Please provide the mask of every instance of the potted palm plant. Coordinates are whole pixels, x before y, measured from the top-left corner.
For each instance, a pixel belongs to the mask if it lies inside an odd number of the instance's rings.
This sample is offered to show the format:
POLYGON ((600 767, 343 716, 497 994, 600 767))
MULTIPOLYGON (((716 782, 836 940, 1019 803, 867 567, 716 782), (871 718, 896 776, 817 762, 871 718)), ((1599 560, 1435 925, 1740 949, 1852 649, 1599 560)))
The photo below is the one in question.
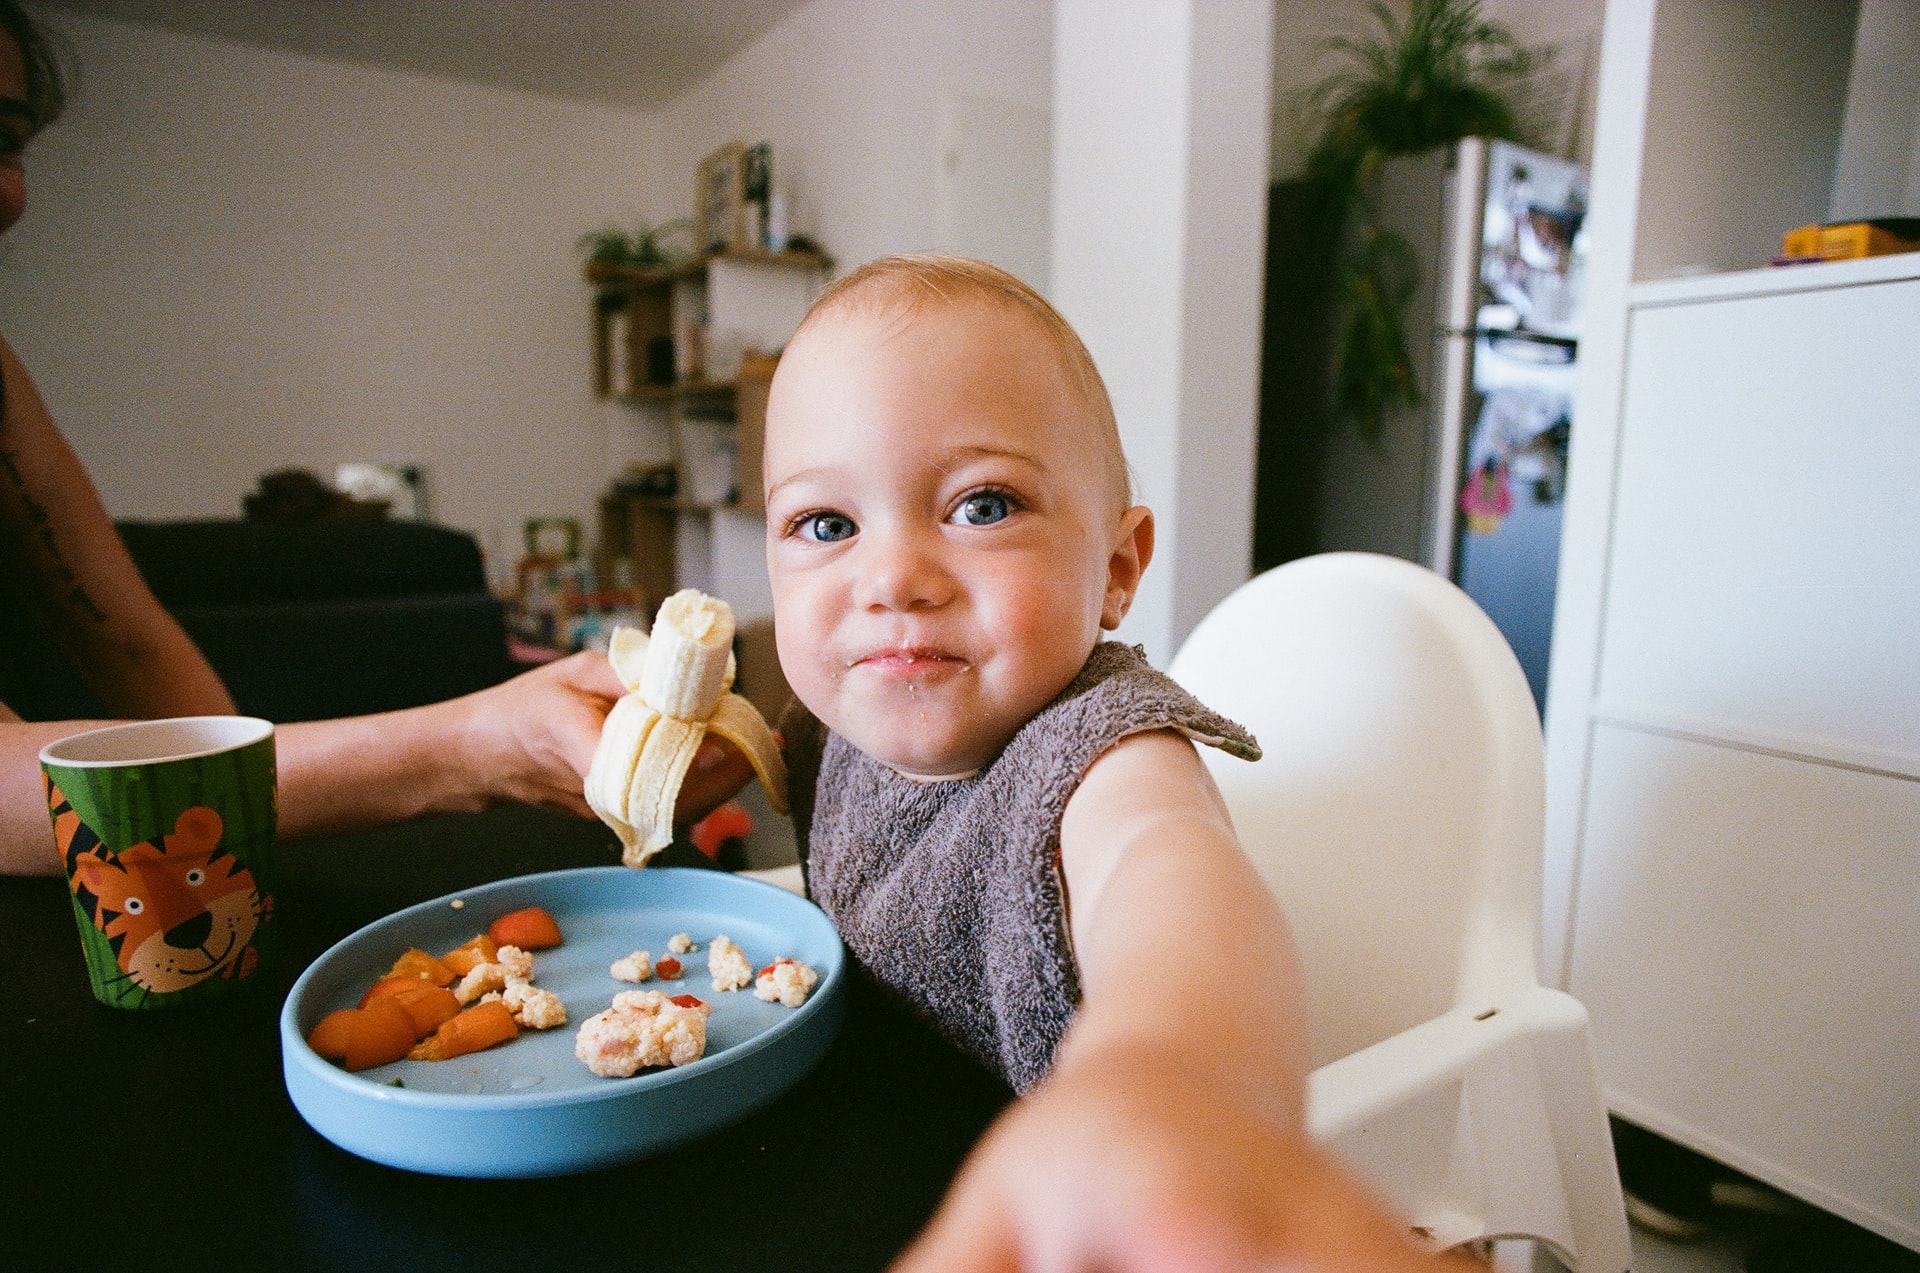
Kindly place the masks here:
POLYGON ((1418 263, 1405 239, 1380 225, 1369 207, 1369 196, 1386 161, 1475 136, 1526 142, 1524 121, 1539 87, 1538 74, 1551 62, 1551 50, 1523 47, 1505 26, 1482 17, 1478 0, 1412 0, 1403 15, 1384 2, 1370 5, 1370 28, 1329 41, 1325 49, 1340 65, 1310 90, 1307 100, 1319 123, 1307 164, 1307 211, 1315 243, 1338 245, 1334 298, 1341 325, 1333 355, 1332 407, 1335 418, 1351 422, 1368 441, 1377 443, 1385 413, 1396 404, 1416 404, 1417 392, 1402 313, 1418 277, 1418 263))

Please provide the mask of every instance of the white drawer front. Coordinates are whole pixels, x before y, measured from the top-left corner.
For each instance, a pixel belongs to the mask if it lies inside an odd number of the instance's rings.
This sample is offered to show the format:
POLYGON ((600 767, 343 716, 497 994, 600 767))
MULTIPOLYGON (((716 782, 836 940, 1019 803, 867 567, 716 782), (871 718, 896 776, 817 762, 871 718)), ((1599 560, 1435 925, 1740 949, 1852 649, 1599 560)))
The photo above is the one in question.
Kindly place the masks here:
POLYGON ((1920 280, 1639 309, 1633 314, 1601 660, 1598 713, 1604 719, 1635 720, 1908 774, 1920 774, 1920 280))
POLYGON ((1597 1060, 1610 1099, 1619 1111, 1865 1224, 1920 1245, 1920 783, 1603 725, 1596 727, 1570 987, 1591 1011, 1597 1060))

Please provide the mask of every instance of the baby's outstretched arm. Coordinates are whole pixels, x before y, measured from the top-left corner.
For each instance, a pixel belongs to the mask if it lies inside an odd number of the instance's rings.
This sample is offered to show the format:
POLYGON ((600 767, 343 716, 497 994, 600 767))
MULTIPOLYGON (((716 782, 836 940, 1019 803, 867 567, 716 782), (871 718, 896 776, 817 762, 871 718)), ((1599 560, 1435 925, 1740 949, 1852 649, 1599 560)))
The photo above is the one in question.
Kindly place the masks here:
POLYGON ((899 1267, 914 1273, 967 1269, 1412 1270, 1478 1266, 1462 1257, 1439 1260, 1419 1254, 1398 1221, 1310 1141, 1304 1131, 1305 1029, 1297 968, 1281 912, 1238 845, 1223 803, 1191 743, 1169 730, 1129 737, 1098 759, 1072 798, 1062 823, 1062 852, 1084 999, 1046 1081, 998 1122, 969 1161, 935 1221, 899 1267))

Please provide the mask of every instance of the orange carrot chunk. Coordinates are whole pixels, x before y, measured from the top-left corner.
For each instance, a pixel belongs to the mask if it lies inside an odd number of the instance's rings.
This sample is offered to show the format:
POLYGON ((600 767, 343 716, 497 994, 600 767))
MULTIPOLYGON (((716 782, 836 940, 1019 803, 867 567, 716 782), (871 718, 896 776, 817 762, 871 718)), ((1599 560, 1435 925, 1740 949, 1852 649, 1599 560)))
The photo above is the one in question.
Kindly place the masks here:
POLYGON ((357 1014, 351 1021, 352 1030, 342 1062, 350 1073, 401 1059, 406 1056, 415 1039, 413 1019, 403 1008, 388 999, 380 999, 363 1009, 351 1010, 357 1014))
POLYGON ((377 980, 363 995, 358 1004, 362 1008, 366 1008, 374 999, 398 996, 414 987, 435 988, 431 984, 417 977, 388 975, 377 980))
POLYGON ((555 919, 541 907, 533 906, 500 916, 488 929, 488 935, 498 946, 511 945, 530 951, 550 948, 562 944, 562 935, 555 919))
POLYGON ((441 957, 440 962, 458 977, 463 977, 482 962, 495 962, 497 958, 497 946, 491 938, 481 933, 441 957))
POLYGON ((482 1050, 517 1038, 518 1028, 505 1004, 498 1000, 474 1005, 441 1024, 436 1031, 406 1053, 412 1060, 439 1061, 482 1050))
POLYGON ((461 1005, 451 990, 415 979, 403 978, 388 978, 376 983, 362 1003, 363 1008, 377 1000, 384 999, 400 1006, 413 1021, 415 1040, 425 1037, 460 1011, 461 1005))
POLYGON ((354 1019, 360 1009, 342 1009, 328 1014, 322 1018, 308 1037, 309 1046, 320 1056, 329 1060, 341 1060, 346 1054, 349 1043, 355 1032, 354 1019))
POLYGON ((411 947, 397 959, 386 975, 388 977, 408 977, 423 980, 438 986, 448 986, 455 978, 455 973, 426 951, 411 947))

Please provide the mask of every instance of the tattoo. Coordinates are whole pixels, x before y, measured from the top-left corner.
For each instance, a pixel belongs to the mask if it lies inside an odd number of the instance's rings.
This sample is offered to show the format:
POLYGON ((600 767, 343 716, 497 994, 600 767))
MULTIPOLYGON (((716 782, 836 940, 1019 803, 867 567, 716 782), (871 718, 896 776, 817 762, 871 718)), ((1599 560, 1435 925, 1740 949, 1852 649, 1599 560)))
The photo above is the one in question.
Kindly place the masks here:
POLYGON ((57 591, 64 594, 67 603, 97 623, 106 623, 107 616, 87 593, 75 568, 65 560, 53 528, 52 519, 44 507, 34 499, 18 466, 17 452, 0 449, 0 468, 11 484, 24 510, 34 538, 38 540, 51 566, 57 591))

